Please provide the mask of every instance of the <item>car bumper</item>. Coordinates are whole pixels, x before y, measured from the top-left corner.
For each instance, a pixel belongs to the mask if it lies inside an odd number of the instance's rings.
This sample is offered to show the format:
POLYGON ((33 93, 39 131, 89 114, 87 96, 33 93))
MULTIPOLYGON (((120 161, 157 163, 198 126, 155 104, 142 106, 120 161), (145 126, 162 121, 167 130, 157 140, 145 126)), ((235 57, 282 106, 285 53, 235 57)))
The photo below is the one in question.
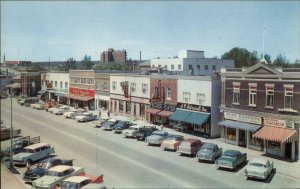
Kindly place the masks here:
POLYGON ((31 183, 39 177, 29 176, 24 176, 23 179, 25 182, 31 183))
POLYGON ((214 160, 210 157, 198 156, 199 161, 200 160, 207 161, 212 161, 214 160))
POLYGON ((14 166, 15 165, 18 165, 21 166, 19 165, 24 166, 26 165, 26 162, 20 161, 13 161, 14 166))

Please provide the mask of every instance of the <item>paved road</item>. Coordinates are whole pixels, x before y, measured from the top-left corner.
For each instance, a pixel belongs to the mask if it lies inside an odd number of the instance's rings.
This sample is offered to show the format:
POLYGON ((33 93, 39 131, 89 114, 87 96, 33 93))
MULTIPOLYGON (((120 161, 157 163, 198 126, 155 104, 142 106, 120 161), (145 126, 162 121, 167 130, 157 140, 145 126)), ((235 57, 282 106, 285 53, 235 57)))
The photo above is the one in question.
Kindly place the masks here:
MULTIPOLYGON (((59 157, 75 159, 74 165, 84 167, 88 174, 104 174, 105 183, 108 187, 123 188, 290 188, 294 188, 299 187, 299 180, 276 173, 269 183, 259 182, 245 179, 243 168, 235 172, 230 172, 221 170, 217 170, 215 164, 203 163, 198 163, 196 158, 181 156, 174 152, 167 152, 158 147, 148 146, 143 142, 125 138, 112 132, 94 128, 91 123, 77 123, 73 120, 65 119, 61 116, 53 115, 47 112, 19 106, 14 99, 13 104, 13 125, 18 128, 22 128, 22 135, 41 136, 42 142, 49 142, 55 147, 56 153, 59 157)), ((8 124, 10 123, 10 100, 3 100, 1 110, 1 119, 8 124)))

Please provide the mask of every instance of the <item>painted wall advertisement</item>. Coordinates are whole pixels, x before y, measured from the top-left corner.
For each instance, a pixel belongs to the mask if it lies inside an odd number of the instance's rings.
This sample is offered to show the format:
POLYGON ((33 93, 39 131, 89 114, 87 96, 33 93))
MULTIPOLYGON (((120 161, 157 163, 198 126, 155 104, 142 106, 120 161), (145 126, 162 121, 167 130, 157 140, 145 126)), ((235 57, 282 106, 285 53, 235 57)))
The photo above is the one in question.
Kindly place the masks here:
POLYGON ((269 126, 279 127, 286 128, 294 128, 294 122, 292 121, 285 120, 281 120, 269 118, 264 118, 264 125, 269 126))
POLYGON ((229 112, 224 112, 224 118, 227 119, 239 121, 251 123, 258 124, 260 125, 261 123, 261 117, 254 116, 242 114, 233 113, 229 112))
POLYGON ((72 94, 87 96, 89 96, 94 97, 95 95, 95 91, 93 90, 84 89, 74 88, 70 87, 69 89, 69 93, 72 94))

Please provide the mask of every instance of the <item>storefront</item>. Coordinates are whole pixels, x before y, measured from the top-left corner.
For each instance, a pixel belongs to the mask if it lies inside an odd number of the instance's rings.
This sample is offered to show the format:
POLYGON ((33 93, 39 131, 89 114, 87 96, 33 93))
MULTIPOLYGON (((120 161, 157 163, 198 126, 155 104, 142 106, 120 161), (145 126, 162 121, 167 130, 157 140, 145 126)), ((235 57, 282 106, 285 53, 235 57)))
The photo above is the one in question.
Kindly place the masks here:
POLYGON ((69 94, 66 95, 66 97, 68 100, 68 104, 75 107, 86 108, 87 108, 90 110, 94 110, 94 102, 95 92, 94 90, 82 89, 70 87, 69 90, 69 94))

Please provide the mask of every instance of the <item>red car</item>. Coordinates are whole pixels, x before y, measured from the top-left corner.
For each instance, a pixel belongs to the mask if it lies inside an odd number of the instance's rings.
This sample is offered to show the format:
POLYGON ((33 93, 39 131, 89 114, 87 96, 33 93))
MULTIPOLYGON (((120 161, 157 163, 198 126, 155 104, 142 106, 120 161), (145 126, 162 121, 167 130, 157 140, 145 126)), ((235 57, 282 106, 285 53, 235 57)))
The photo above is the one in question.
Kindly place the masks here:
POLYGON ((55 188, 56 189, 79 189, 83 187, 92 183, 99 183, 97 184, 103 183, 103 175, 99 176, 83 175, 79 176, 73 176, 68 178, 64 180, 60 186, 55 188))

